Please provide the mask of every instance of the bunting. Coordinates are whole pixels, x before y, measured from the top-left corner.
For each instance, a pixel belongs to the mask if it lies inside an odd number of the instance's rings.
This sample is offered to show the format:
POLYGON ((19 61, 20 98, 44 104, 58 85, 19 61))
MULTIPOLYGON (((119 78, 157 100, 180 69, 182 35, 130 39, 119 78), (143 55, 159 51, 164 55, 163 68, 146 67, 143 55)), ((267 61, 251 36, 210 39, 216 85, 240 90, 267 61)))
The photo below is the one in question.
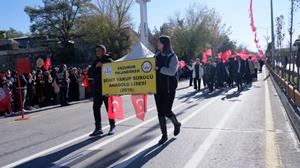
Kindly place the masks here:
POLYGON ((251 30, 254 34, 254 42, 259 53, 259 56, 262 57, 264 56, 262 49, 261 51, 261 46, 259 42, 259 40, 257 36, 257 31, 254 20, 253 7, 253 0, 250 0, 250 7, 249 12, 250 22, 251 30))

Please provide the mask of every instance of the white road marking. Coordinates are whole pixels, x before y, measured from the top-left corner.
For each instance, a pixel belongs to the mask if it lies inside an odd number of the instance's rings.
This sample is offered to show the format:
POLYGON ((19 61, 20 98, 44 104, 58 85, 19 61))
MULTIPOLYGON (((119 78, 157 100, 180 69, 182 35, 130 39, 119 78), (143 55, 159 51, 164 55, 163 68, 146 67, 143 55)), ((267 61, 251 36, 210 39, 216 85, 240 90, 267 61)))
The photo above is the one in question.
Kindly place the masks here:
MULTIPOLYGON (((137 159, 142 155, 146 152, 145 151, 151 147, 152 147, 157 144, 157 143, 161 137, 161 135, 157 137, 150 142, 134 153, 127 157, 123 160, 118 163, 120 164, 114 164, 116 165, 111 167, 120 168, 124 168, 131 164, 133 162, 137 159)), ((182 120, 181 122, 183 125, 200 113, 202 110, 206 108, 211 104, 218 99, 219 99, 219 97, 215 97, 217 98, 214 98, 204 105, 200 107, 197 111, 194 112, 190 115, 182 120)), ((168 135, 170 135, 172 133, 170 129, 168 129, 168 135)), ((158 146, 157 148, 161 147, 162 146, 158 146)), ((150 151, 148 154, 149 154, 152 152, 150 151)), ((154 148, 153 152, 155 150, 154 148)))
POLYGON ((215 127, 216 128, 212 130, 198 149, 193 155, 189 161, 185 164, 184 168, 197 168, 200 163, 216 139, 220 133, 220 128, 223 128, 227 122, 234 111, 238 103, 234 103, 233 107, 232 105, 231 107, 222 118, 215 127))
MULTIPOLYGON (((69 145, 75 142, 89 137, 89 134, 85 134, 78 137, 63 143, 45 150, 44 150, 40 152, 24 158, 9 164, 2 167, 3 168, 10 168, 15 167, 19 165, 27 162, 37 158, 45 155, 61 148, 69 145)), ((121 121, 117 122, 116 123, 116 124, 120 124, 127 121, 132 119, 136 117, 137 116, 133 115, 121 121)), ((151 111, 157 108, 155 107, 151 107, 153 108, 148 109, 148 111, 151 111)), ((102 129, 107 129, 110 127, 108 126, 107 126, 102 129)))
MULTIPOLYGON (((119 139, 123 137, 144 126, 157 119, 157 116, 156 116, 147 120, 142 123, 135 126, 121 133, 116 135, 109 139, 91 147, 86 150, 88 151, 93 151, 98 150, 102 147, 119 139)), ((67 161, 67 162, 63 160, 53 163, 56 165, 51 167, 52 168, 56 168, 63 167, 76 160, 80 159, 80 157, 78 158, 72 159, 67 161)), ((187 104, 185 103, 180 103, 180 104, 174 107, 173 110, 177 109, 187 104)), ((86 156, 84 155, 80 156, 82 157, 86 156)), ((87 152, 86 154, 88 154, 87 152)))
MULTIPOLYGON (((67 146, 77 141, 79 141, 83 139, 88 138, 90 133, 88 133, 68 141, 58 145, 45 150, 38 153, 34 154, 30 156, 17 161, 7 165, 1 168, 10 168, 15 167, 19 165, 34 159, 52 152, 61 148, 65 146, 67 146)), ((116 124, 120 124, 127 121, 132 119, 136 117, 137 116, 133 115, 121 121, 116 122, 116 124)), ((151 107, 153 108, 148 109, 148 111, 151 111, 156 109, 156 107, 151 107)), ((106 126, 102 129, 107 129, 111 126, 106 126)))

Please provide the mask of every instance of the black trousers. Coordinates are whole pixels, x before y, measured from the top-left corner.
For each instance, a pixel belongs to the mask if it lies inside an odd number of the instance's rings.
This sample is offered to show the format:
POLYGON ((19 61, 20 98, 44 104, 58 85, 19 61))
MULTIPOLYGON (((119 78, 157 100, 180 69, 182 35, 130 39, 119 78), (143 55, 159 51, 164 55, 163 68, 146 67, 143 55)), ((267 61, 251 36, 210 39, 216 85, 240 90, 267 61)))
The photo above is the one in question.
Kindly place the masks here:
MULTIPOLYGON (((93 96, 93 108, 95 123, 96 129, 102 129, 101 120, 101 111, 100 113, 101 107, 103 103, 104 102, 107 113, 108 111, 108 97, 104 96, 99 92, 95 92, 93 96)), ((115 120, 111 119, 109 121, 110 126, 115 126, 115 120)))
POLYGON ((207 84, 210 92, 212 92, 214 89, 214 82, 212 81, 208 81, 207 84))
POLYGON ((175 115, 172 110, 172 108, 175 97, 176 92, 174 91, 173 91, 169 93, 165 92, 159 92, 156 94, 154 96, 159 117, 166 117, 170 118, 174 116, 176 116, 175 115))
POLYGON ((68 104, 67 101, 68 87, 60 87, 60 94, 59 92, 60 96, 60 103, 63 107, 64 106, 68 104))
POLYGON ((200 90, 201 88, 201 79, 195 78, 194 79, 194 89, 200 90))
POLYGON ((189 87, 190 86, 192 86, 193 80, 191 73, 189 77, 190 79, 189 87))

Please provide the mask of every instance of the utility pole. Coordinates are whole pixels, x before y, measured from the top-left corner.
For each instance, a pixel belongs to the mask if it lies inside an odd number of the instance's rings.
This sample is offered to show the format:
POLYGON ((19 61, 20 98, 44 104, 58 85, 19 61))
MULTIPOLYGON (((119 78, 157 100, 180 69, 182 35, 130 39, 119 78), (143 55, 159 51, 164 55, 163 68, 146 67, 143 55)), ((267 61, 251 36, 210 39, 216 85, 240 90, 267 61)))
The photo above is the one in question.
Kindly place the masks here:
POLYGON ((274 28, 273 13, 273 0, 270 0, 271 12, 271 26, 272 40, 272 54, 271 59, 272 57, 272 63, 274 67, 275 65, 275 41, 274 28))
POLYGON ((140 39, 143 44, 147 47, 149 47, 149 36, 148 25, 147 8, 147 3, 151 1, 152 0, 136 0, 136 2, 140 4, 140 15, 141 19, 140 28, 140 39))

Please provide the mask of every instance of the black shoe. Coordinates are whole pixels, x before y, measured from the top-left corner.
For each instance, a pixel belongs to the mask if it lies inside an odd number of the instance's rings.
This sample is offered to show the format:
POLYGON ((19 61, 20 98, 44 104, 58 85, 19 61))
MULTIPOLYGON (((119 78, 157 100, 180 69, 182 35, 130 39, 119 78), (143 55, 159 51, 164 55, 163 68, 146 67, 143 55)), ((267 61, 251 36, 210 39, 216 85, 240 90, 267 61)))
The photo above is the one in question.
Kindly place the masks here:
POLYGON ((181 123, 179 123, 175 126, 174 131, 174 136, 176 136, 180 133, 181 123))
POLYGON ((103 131, 99 129, 95 129, 94 132, 89 135, 90 137, 101 136, 103 133, 103 131))
POLYGON ((111 126, 109 131, 108 134, 109 135, 114 135, 116 131, 116 130, 115 126, 111 126))
POLYGON ((176 117, 177 116, 172 116, 170 119, 174 125, 174 136, 176 136, 180 133, 181 123, 179 122, 178 121, 176 117))
POLYGON ((167 135, 162 135, 162 137, 159 141, 158 144, 161 145, 165 143, 168 139, 167 135))

